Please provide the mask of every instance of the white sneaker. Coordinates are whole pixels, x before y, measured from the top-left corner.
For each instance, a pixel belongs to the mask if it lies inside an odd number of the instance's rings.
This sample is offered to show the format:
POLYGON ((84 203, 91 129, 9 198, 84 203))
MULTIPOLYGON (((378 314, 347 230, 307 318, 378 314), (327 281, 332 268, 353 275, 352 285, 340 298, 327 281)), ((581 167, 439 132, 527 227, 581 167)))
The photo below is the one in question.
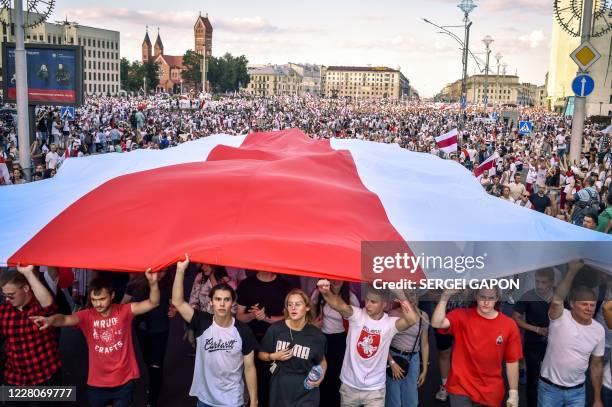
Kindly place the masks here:
POLYGON ((448 399, 448 394, 444 386, 441 385, 438 391, 435 395, 435 399, 442 402, 446 402, 448 399))

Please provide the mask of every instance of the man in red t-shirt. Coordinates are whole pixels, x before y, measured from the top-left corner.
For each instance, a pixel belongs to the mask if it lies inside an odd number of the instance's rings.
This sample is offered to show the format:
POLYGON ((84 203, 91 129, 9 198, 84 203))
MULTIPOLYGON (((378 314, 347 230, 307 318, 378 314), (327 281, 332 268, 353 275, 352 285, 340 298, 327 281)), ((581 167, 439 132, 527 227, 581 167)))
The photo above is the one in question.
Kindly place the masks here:
POLYGON ((458 290, 445 290, 442 294, 439 302, 434 311, 430 324, 442 333, 453 335, 455 340, 451 369, 446 387, 449 394, 451 407, 480 405, 498 407, 502 403, 505 391, 501 368, 503 361, 506 365, 506 373, 509 385, 508 407, 518 407, 519 361, 522 357, 522 349, 519 331, 515 321, 495 309, 495 305, 500 298, 499 292, 495 289, 479 289, 476 294, 476 307, 455 310, 446 315, 446 306, 449 299, 458 290))
POLYGON ((113 304, 114 292, 111 281, 102 277, 94 279, 89 284, 89 295, 93 307, 68 315, 56 314, 49 317, 38 316, 30 318, 41 328, 67 326, 75 326, 82 331, 87 342, 89 366, 88 379, 88 398, 92 407, 104 407, 110 404, 121 407, 128 407, 131 403, 135 386, 135 379, 139 378, 139 370, 135 356, 132 337, 132 321, 134 317, 150 311, 159 305, 160 299, 157 274, 148 270, 145 274, 149 284, 150 295, 147 300, 125 304, 113 304))

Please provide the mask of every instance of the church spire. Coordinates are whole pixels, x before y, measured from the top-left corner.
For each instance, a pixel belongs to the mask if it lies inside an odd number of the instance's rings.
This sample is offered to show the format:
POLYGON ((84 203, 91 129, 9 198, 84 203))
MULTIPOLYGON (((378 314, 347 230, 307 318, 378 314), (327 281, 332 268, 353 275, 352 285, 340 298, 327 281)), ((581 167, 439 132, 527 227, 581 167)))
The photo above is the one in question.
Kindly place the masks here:
POLYGON ((162 42, 161 39, 159 31, 160 30, 158 26, 157 28, 158 32, 157 38, 155 42, 154 49, 154 54, 157 58, 158 55, 163 55, 164 53, 164 47, 162 42))

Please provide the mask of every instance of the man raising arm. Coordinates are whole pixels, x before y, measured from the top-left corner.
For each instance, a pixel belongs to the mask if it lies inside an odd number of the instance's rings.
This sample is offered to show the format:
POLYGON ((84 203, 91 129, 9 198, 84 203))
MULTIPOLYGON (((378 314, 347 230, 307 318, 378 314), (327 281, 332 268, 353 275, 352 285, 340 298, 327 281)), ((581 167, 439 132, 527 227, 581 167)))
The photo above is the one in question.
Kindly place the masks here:
POLYGON ((476 292, 476 306, 468 309, 456 309, 446 314, 448 300, 460 290, 444 290, 432 316, 432 327, 440 329, 440 333, 452 335, 455 339, 452 362, 446 387, 449 394, 451 407, 476 404, 489 405, 501 405, 505 392, 501 366, 505 362, 509 388, 509 393, 506 405, 510 407, 518 407, 518 363, 522 356, 522 351, 519 330, 514 320, 497 311, 496 305, 500 298, 499 290, 482 288, 476 292))
POLYGON ((538 407, 562 407, 572 405, 584 405, 586 396, 585 383, 586 378, 585 374, 590 362, 593 388, 593 406, 599 407, 603 405, 601 397, 602 373, 602 359, 605 348, 605 331, 602 325, 593 320, 596 303, 596 296, 590 288, 585 286, 577 286, 571 289, 574 279, 583 266, 583 261, 574 261, 569 264, 569 270, 555 291, 548 313, 550 319, 548 344, 542 365, 538 391, 538 407), (570 311, 564 308, 564 301, 570 290, 570 311))
POLYGON ((172 302, 183 319, 193 328, 196 341, 196 354, 193 378, 190 395, 197 397, 200 402, 206 405, 244 405, 243 396, 243 369, 249 395, 251 407, 258 406, 257 379, 254 357, 254 350, 256 346, 256 340, 250 328, 244 323, 236 320, 232 315, 232 307, 236 299, 236 294, 232 287, 223 282, 212 287, 209 295, 213 315, 192 308, 184 299, 184 277, 189 261, 189 256, 185 253, 185 260, 177 262, 177 270, 172 290, 172 302), (225 375, 217 374, 221 369, 225 375))

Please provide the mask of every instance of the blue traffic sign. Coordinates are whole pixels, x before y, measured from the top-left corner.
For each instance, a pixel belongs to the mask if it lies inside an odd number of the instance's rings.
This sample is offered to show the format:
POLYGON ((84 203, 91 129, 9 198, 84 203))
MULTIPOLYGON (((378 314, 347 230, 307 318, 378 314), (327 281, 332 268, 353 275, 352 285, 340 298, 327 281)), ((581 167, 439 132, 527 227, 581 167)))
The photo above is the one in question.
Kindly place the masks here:
POLYGON ((486 95, 484 96, 483 97, 483 102, 485 105, 488 104, 488 96, 486 95))
POLYGON ((521 134, 529 134, 532 132, 533 126, 532 128, 532 123, 529 121, 520 121, 519 124, 518 133, 521 134))
POLYGON ((460 99, 460 104, 462 109, 465 109, 467 105, 467 102, 465 96, 462 96, 460 99))
POLYGON ((593 79, 591 76, 584 74, 576 76, 572 83, 572 89, 576 96, 585 97, 592 93, 594 89, 595 84, 593 79))
POLYGON ((73 120, 75 117, 75 108, 72 106, 62 106, 60 110, 60 117, 63 119, 67 117, 69 120, 73 120))

